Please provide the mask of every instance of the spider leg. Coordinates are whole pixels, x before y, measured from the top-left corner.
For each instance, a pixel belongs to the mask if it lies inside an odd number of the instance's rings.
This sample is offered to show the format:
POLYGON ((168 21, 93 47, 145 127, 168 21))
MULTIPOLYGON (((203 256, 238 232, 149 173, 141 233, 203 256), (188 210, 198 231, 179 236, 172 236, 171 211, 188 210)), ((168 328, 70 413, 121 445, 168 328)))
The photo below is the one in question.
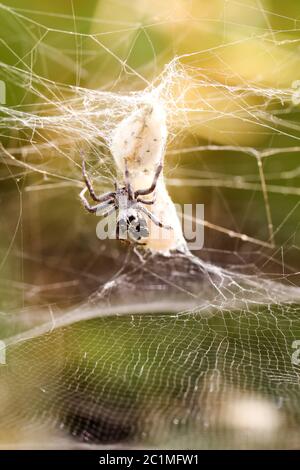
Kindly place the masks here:
POLYGON ((157 166, 152 183, 150 187, 146 189, 143 189, 135 191, 134 196, 135 200, 139 195, 147 195, 151 193, 155 190, 158 179, 161 172, 163 168, 163 165, 161 161, 157 166))
POLYGON ((125 159, 125 186, 128 194, 128 198, 131 200, 133 199, 134 195, 131 185, 130 181, 130 177, 128 168, 127 159, 125 159))
POLYGON ((159 220, 156 216, 143 206, 139 205, 138 207, 140 211, 147 215, 150 219, 152 221, 158 226, 162 228, 168 229, 168 230, 172 229, 172 226, 163 224, 163 223, 159 221, 159 220))
POLYGON ((118 219, 116 226, 116 239, 119 240, 120 238, 120 223, 118 219))
POLYGON ((114 194, 113 192, 108 192, 100 196, 97 196, 93 188, 92 184, 86 171, 85 162, 83 158, 82 165, 82 172, 84 180, 89 191, 91 197, 94 201, 98 202, 102 202, 107 200, 111 198, 114 194))
POLYGON ((80 192, 79 196, 86 210, 92 213, 96 213, 99 210, 107 208, 112 202, 113 204, 113 199, 112 199, 109 201, 105 201, 101 204, 97 204, 93 206, 91 206, 84 195, 87 189, 88 188, 82 188, 84 189, 80 192))

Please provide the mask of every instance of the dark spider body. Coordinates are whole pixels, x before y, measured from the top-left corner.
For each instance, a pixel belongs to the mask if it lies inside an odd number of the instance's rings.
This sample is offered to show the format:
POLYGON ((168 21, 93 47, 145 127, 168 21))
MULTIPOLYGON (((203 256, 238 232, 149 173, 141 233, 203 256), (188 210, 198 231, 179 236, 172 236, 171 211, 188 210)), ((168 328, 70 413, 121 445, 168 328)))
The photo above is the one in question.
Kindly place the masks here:
POLYGON ((154 204, 155 198, 151 200, 145 200, 140 196, 149 195, 155 191, 158 179, 163 167, 161 163, 157 166, 151 186, 149 188, 133 191, 130 181, 127 163, 125 163, 125 186, 119 187, 115 183, 115 191, 106 193, 100 196, 96 195, 91 182, 86 172, 84 159, 83 161, 82 170, 86 186, 81 192, 80 195, 82 202, 87 211, 106 217, 115 211, 118 213, 116 227, 116 239, 127 239, 127 233, 129 237, 134 243, 149 236, 149 231, 147 223, 144 216, 145 215, 154 223, 158 226, 167 229, 171 229, 171 227, 160 222, 155 215, 143 206, 154 204), (84 195, 87 188, 91 197, 98 204, 90 205, 84 195))

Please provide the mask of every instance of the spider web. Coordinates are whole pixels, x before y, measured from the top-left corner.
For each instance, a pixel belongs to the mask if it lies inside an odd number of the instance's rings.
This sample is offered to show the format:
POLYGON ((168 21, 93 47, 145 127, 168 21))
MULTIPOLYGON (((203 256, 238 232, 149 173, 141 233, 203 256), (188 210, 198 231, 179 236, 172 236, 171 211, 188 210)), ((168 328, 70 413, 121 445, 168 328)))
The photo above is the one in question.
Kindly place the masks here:
POLYGON ((299 365, 293 361, 294 341, 299 339, 299 96, 295 82, 299 68, 299 7, 261 0, 194 2, 173 1, 162 7, 161 2, 119 2, 107 1, 90 3, 85 11, 75 1, 57 12, 46 6, 44 11, 7 2, 0 5, 2 45, 0 77, 6 85, 8 99, 1 106, 1 321, 1 336, 5 340, 6 364, 0 366, 1 442, 2 447, 64 447, 95 446, 208 448, 221 447, 299 447, 299 365), (205 246, 200 252, 166 255, 136 252, 111 240, 99 242, 95 233, 97 218, 85 214, 78 199, 82 184, 80 149, 85 149, 89 172, 99 193, 111 189, 114 178, 123 179, 116 169, 110 151, 113 133, 119 123, 154 97, 159 99, 166 111, 169 136, 164 173, 173 202, 205 204, 205 221, 194 221, 205 226, 205 246))

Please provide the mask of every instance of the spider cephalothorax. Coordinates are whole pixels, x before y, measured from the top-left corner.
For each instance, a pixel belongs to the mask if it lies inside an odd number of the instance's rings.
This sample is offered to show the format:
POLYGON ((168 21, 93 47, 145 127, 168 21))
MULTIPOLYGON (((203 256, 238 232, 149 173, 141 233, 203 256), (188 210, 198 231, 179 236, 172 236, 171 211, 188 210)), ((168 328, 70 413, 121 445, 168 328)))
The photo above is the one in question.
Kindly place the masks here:
POLYGON ((115 182, 115 191, 109 192, 99 196, 95 192, 86 171, 84 159, 83 161, 82 170, 86 186, 79 194, 85 208, 90 212, 106 217, 115 211, 117 212, 116 235, 116 239, 126 239, 128 235, 132 241, 137 242, 143 238, 149 237, 149 230, 144 215, 148 217, 153 223, 160 227, 167 229, 171 229, 172 227, 164 224, 151 212, 144 206, 154 204, 155 198, 148 200, 142 198, 141 196, 149 195, 155 191, 158 179, 163 167, 161 163, 157 166, 151 186, 147 188, 134 191, 131 185, 126 161, 125 164, 125 177, 124 186, 121 187, 115 182), (87 189, 91 197, 97 204, 91 206, 84 195, 87 189))

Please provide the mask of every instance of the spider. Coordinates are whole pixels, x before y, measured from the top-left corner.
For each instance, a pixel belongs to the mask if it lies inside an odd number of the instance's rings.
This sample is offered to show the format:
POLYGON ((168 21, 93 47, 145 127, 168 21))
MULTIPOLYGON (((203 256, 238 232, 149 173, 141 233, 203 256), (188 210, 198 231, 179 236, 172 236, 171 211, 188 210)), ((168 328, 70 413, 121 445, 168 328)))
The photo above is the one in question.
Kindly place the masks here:
POLYGON ((115 181, 115 191, 108 192, 100 196, 96 195, 92 184, 86 171, 85 162, 83 159, 82 168, 83 176, 86 186, 80 193, 80 198, 86 210, 92 213, 97 213, 102 216, 105 217, 116 211, 118 213, 116 227, 116 239, 125 239, 127 232, 131 241, 136 242, 149 236, 149 230, 144 215, 148 217, 153 223, 162 228, 170 230, 172 227, 164 224, 151 212, 144 206, 154 204, 155 196, 150 200, 145 200, 140 196, 149 195, 155 191, 158 179, 164 166, 160 162, 156 169, 152 183, 148 188, 134 191, 131 185, 127 161, 125 161, 125 177, 124 186, 120 186, 115 181), (84 195, 87 189, 91 197, 97 204, 91 206, 84 195))

